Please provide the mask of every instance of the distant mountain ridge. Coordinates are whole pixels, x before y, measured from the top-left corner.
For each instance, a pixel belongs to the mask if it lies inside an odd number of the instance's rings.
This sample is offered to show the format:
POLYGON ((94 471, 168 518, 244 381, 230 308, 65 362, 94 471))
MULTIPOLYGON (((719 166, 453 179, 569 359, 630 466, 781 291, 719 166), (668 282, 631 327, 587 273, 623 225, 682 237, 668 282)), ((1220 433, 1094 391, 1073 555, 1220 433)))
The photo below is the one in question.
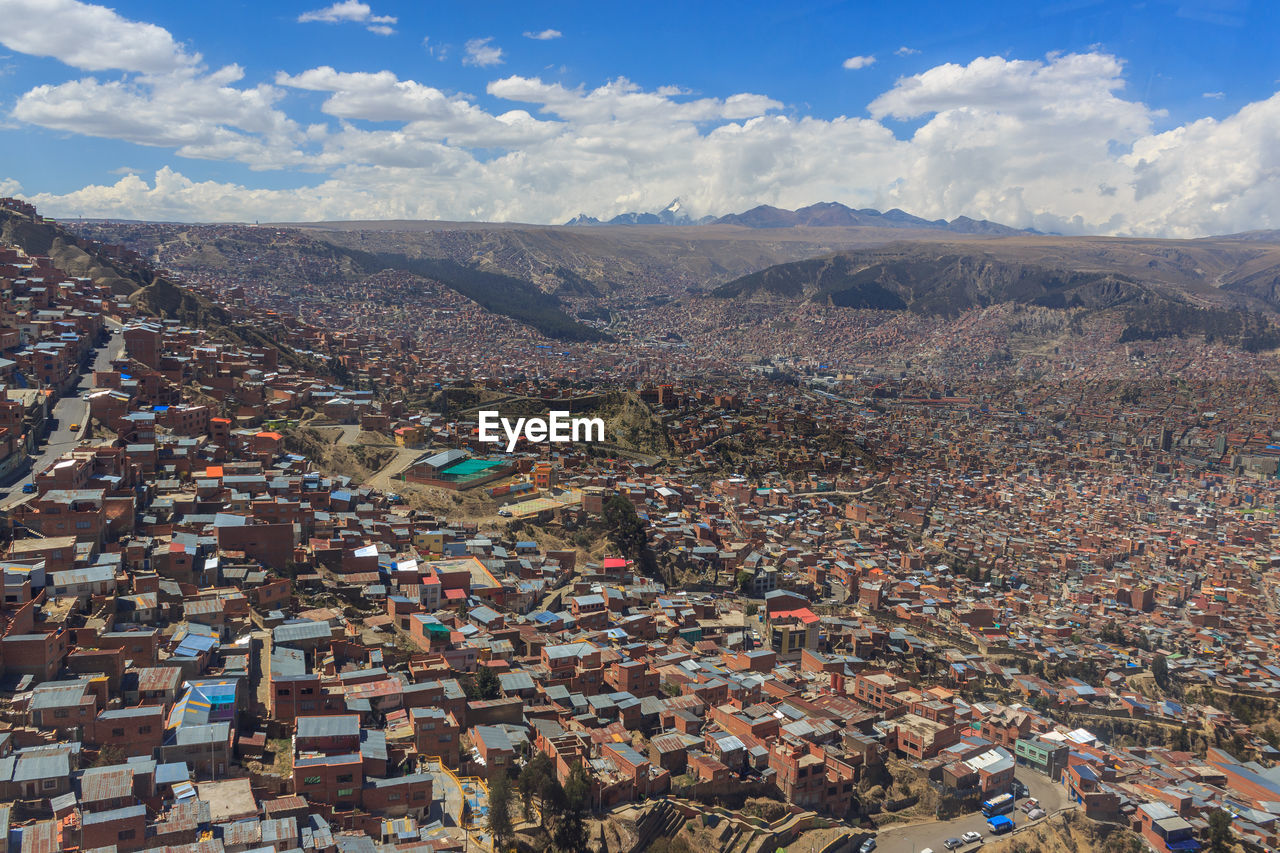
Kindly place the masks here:
POLYGON ((581 212, 563 226, 632 225, 734 225, 758 229, 790 228, 799 226, 818 227, 881 227, 931 229, 954 233, 1005 236, 1040 233, 1030 229, 1017 229, 998 223, 961 216, 949 221, 944 219, 926 220, 896 208, 883 212, 871 208, 854 209, 837 202, 820 202, 793 211, 768 205, 760 205, 742 213, 692 219, 678 197, 658 213, 631 212, 620 214, 606 221, 581 212))

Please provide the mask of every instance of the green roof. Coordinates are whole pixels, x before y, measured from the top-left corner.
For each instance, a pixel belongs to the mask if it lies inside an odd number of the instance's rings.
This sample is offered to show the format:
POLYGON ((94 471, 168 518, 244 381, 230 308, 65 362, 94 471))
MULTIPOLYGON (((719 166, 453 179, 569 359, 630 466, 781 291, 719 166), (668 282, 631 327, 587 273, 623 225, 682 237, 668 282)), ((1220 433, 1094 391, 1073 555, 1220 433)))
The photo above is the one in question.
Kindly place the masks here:
POLYGON ((463 479, 471 477, 502 465, 500 461, 476 459, 468 459, 446 469, 441 472, 441 476, 451 479, 463 479))

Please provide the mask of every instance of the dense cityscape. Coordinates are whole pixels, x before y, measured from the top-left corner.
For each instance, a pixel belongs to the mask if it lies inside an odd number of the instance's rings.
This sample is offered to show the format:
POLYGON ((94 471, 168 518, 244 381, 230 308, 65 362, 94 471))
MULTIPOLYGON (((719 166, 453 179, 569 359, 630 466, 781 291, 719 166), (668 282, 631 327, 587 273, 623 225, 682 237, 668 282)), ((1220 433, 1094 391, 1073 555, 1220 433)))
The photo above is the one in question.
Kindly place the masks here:
POLYGON ((1098 850, 1191 850, 1229 838, 1258 850, 1276 844, 1280 738, 1275 507, 1280 449, 1274 357, 1191 336, 1122 344, 1114 316, 1091 314, 1078 334, 1051 310, 1004 304, 944 317, 828 306, 698 300, 617 310, 601 341, 558 342, 417 275, 387 270, 361 281, 371 300, 338 286, 272 287, 269 276, 156 268, 140 251, 73 234, 14 199, 3 201, 7 221, 56 235, 60 256, 93 259, 89 277, 14 243, 1 247, 6 538, 2 654, 4 828, 12 850, 396 851, 484 849, 802 851, 964 849, 1012 829, 1011 849, 1052 849, 1064 837, 1098 850), (521 443, 512 451, 479 440, 479 411, 594 413, 609 423, 605 443, 521 443), (1061 334, 1052 348, 1009 347, 1011 323, 1061 334), (139 281, 127 297, 102 272, 139 281))

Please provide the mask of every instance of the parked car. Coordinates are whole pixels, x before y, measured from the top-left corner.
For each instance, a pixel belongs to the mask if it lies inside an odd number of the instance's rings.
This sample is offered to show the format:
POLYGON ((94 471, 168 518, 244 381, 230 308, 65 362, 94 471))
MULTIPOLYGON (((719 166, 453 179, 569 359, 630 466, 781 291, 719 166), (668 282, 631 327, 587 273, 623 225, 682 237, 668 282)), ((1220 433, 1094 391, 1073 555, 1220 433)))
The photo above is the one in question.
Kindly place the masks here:
POLYGON ((965 844, 974 843, 982 841, 982 835, 975 831, 967 831, 961 837, 961 841, 965 844))
POLYGON ((1030 798, 1021 804, 1020 808, 1025 812, 1028 812, 1039 807, 1039 801, 1035 798, 1030 798))
POLYGON ((870 853, 876 849, 876 841, 874 837, 870 838, 867 838, 862 844, 859 849, 859 853, 870 853))
POLYGON ((948 850, 953 850, 962 846, 964 842, 958 837, 952 837, 944 840, 944 847, 948 850))
POLYGON ((37 486, 33 483, 25 483, 22 488, 22 492, 25 494, 34 494, 37 490, 37 486))
POLYGON ((1034 808, 1028 812, 1028 818, 1032 820, 1037 820, 1040 818, 1045 816, 1046 812, 1040 808, 1034 808))
POLYGON ((1012 791, 1016 799, 1029 796, 1029 791, 1024 783, 1016 779, 1014 779, 1012 783, 1012 791))

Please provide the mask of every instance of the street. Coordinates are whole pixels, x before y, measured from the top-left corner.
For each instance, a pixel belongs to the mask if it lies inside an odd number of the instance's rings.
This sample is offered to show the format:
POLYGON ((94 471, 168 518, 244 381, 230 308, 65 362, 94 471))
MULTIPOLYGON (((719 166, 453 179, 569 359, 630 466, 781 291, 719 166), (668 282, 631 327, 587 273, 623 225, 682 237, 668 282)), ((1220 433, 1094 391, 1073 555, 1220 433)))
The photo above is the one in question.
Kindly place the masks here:
MULTIPOLYGON (((949 821, 933 822, 889 828, 876 834, 877 850, 886 853, 916 853, 930 847, 937 853, 943 853, 945 839, 962 836, 966 831, 977 831, 987 840, 989 833, 986 820, 979 811, 949 821)), ((1016 778, 1025 784, 1031 796, 1038 800, 1048 815, 1069 804, 1063 786, 1029 769, 1021 769, 1016 778)), ((1032 822, 1019 807, 1010 816, 1019 827, 1032 822)), ((967 845, 960 850, 977 849, 977 845, 967 845)), ((1020 797, 1018 806, 1024 801, 1020 797)))
POLYGON ((76 385, 70 389, 67 395, 56 401, 50 416, 56 426, 49 434, 46 442, 30 459, 29 466, 23 475, 8 488, 8 492, 0 501, 0 509, 6 510, 29 498, 21 490, 25 483, 33 482, 34 476, 64 453, 78 445, 81 436, 87 427, 89 415, 88 403, 80 395, 89 389, 85 387, 85 376, 91 377, 94 371, 110 369, 111 362, 123 354, 124 338, 116 332, 122 327, 117 321, 106 319, 107 330, 112 333, 105 344, 95 350, 94 356, 87 369, 79 374, 76 385), (72 424, 78 424, 82 429, 75 431, 71 430, 72 424))

